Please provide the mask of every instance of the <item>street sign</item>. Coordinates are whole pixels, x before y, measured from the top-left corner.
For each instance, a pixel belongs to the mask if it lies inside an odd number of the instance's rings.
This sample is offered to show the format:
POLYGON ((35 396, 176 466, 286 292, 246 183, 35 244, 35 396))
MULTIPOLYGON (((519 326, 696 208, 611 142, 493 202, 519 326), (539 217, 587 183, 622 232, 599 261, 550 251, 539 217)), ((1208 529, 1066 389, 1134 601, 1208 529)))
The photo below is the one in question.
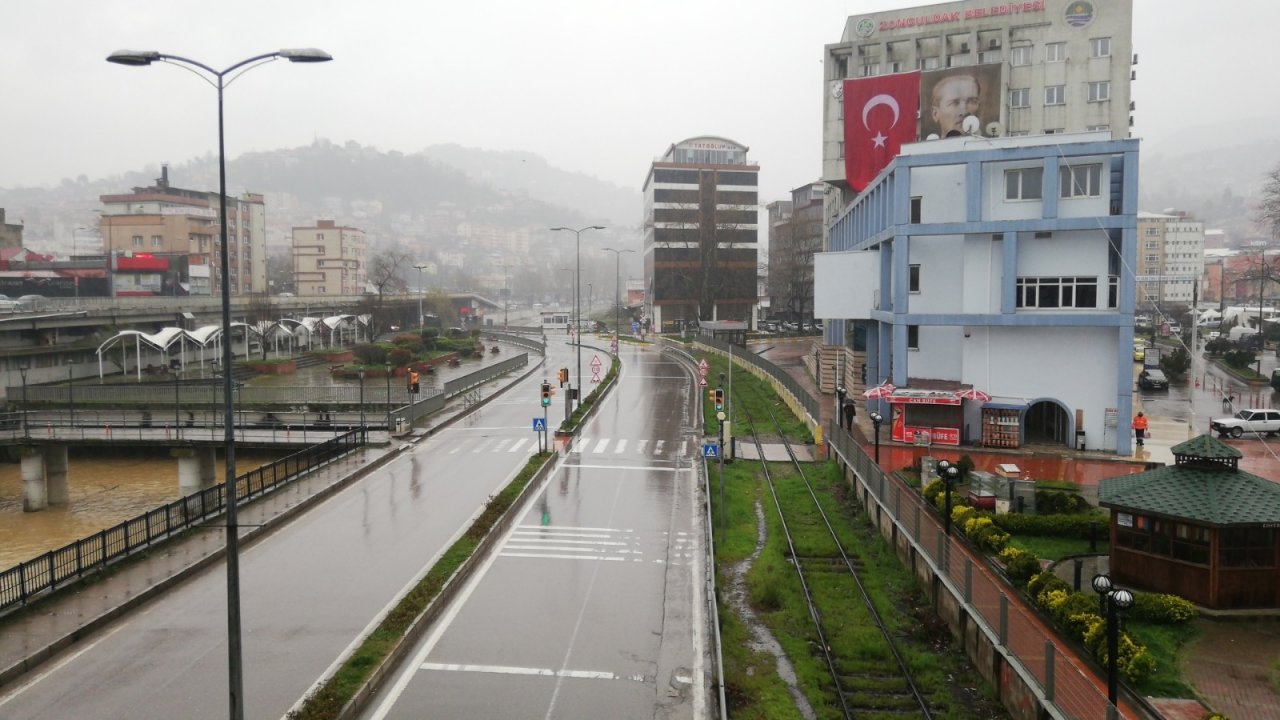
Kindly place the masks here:
POLYGON ((635 321, 631 322, 631 326, 633 334, 637 333, 639 329, 639 323, 635 321))
POLYGON ((702 448, 702 453, 704 457, 711 458, 718 458, 719 449, 717 443, 705 443, 702 448))
POLYGON ((699 361, 697 366, 700 373, 705 374, 707 373, 709 366, 705 358, 704 358, 699 361))
POLYGON ((538 432, 546 432, 546 422, 544 418, 538 418, 534 417, 532 421, 532 427, 533 431, 538 432))
POLYGON ((699 385, 702 387, 706 387, 708 384, 705 375, 700 378, 699 385))

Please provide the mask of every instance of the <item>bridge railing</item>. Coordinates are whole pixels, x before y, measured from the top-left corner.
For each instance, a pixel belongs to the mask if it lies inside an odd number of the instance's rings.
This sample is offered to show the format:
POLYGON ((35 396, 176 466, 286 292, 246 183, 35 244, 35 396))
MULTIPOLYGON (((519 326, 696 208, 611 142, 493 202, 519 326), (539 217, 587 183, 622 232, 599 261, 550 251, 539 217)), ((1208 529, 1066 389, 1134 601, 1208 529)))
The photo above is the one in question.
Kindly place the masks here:
MULTIPOLYGON (((0 617, 10 613, 58 587, 94 574, 140 550, 223 513, 226 502, 226 482, 180 498, 180 499, 6 570, 0 573, 0 617)), ((287 456, 239 476, 235 480, 237 502, 248 500, 262 495, 364 445, 367 440, 367 430, 357 429, 287 456)))

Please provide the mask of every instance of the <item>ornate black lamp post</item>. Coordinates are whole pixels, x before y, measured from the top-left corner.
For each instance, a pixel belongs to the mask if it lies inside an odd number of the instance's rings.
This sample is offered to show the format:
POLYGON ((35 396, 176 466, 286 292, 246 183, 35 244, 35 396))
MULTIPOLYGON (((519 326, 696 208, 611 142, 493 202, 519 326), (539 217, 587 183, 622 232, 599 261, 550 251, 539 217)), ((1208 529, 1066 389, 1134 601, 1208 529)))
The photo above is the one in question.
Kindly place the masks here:
POLYGON ((874 440, 875 454, 874 459, 878 468, 880 462, 880 428, 884 419, 880 413, 876 412, 872 412, 869 416, 873 424, 874 430, 874 440))
POLYGON ((1107 659, 1108 685, 1108 698, 1112 708, 1117 707, 1118 691, 1117 667, 1119 620, 1134 603, 1134 595, 1124 588, 1115 588, 1108 574, 1097 574, 1092 581, 1092 587, 1099 596, 1099 605, 1107 623, 1107 640, 1108 644, 1107 659))
POLYGON ((951 534, 951 497, 952 487, 959 475, 959 469, 946 460, 942 460, 937 465, 936 471, 938 476, 943 482, 945 490, 945 497, 944 524, 945 534, 949 537, 951 534))

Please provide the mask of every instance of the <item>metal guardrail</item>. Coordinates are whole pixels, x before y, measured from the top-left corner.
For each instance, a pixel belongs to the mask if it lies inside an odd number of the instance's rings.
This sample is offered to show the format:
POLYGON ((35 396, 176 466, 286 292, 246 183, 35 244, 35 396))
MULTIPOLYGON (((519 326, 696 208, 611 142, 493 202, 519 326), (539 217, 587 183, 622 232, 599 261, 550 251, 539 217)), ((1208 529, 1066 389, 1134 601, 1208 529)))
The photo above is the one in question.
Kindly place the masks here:
MULTIPOLYGON (((6 391, 10 402, 30 407, 70 405, 120 407, 172 403, 184 406, 208 405, 221 408, 223 389, 221 383, 191 382, 174 383, 170 382, 110 385, 86 384, 46 386, 10 387, 6 391)), ((233 394, 235 404, 254 405, 344 405, 357 406, 362 399, 369 406, 385 405, 389 402, 407 403, 409 394, 402 378, 393 378, 389 384, 382 377, 366 379, 362 394, 360 385, 255 387, 238 383, 233 394)), ((440 388, 423 387, 423 396, 444 392, 440 388)))
POLYGON ((947 537, 933 510, 927 507, 921 495, 894 474, 884 472, 866 451, 833 421, 825 437, 843 462, 854 469, 859 481, 876 500, 882 511, 891 517, 900 535, 906 537, 966 612, 1005 654, 1010 665, 1028 684, 1041 690, 1047 708, 1054 718, 1108 718, 1109 702, 1105 694, 1070 657, 1057 651, 1058 639, 1015 599, 1010 601, 1010 588, 987 573, 974 571, 977 564, 956 538, 947 537))
POLYGON ((491 332, 484 335, 486 339, 495 339, 510 344, 536 351, 544 356, 546 352, 546 345, 542 338, 541 328, 522 328, 510 327, 507 332, 491 332), (518 334, 512 334, 523 330, 535 334, 537 338, 518 334))
MULTIPOLYGON (((789 373, 745 348, 734 345, 733 358, 748 363, 769 375, 791 394, 815 421, 820 420, 819 402, 794 378, 789 373)), ((726 354, 730 352, 730 344, 715 338, 700 336, 695 339, 695 345, 702 344, 726 354)))
MULTIPOLYGON (((224 482, 175 501, 4 571, 0 573, 0 616, 5 615, 63 584, 93 575, 137 551, 221 514, 225 510, 226 486, 224 482)), ((235 480, 237 501, 252 499, 358 448, 367 443, 367 430, 358 429, 285 457, 239 476, 235 480)))

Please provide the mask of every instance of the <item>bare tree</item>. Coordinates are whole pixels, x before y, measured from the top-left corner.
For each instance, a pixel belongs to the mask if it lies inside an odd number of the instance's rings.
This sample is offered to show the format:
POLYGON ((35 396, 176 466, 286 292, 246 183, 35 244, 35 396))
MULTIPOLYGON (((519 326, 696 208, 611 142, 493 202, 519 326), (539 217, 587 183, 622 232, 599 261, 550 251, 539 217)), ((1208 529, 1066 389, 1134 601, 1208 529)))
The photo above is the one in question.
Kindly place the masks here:
POLYGON ((1255 213, 1255 223, 1273 239, 1280 239, 1280 165, 1278 165, 1268 173, 1262 189, 1262 196, 1255 213))
POLYGON ((412 268, 413 260, 409 252, 397 245, 385 248, 372 256, 367 266, 366 281, 374 292, 365 294, 357 307, 357 313, 368 314, 370 318, 369 326, 370 338, 376 338, 381 332, 382 328, 391 324, 391 312, 386 306, 386 296, 396 294, 402 294, 408 292, 408 285, 403 276, 412 268))

